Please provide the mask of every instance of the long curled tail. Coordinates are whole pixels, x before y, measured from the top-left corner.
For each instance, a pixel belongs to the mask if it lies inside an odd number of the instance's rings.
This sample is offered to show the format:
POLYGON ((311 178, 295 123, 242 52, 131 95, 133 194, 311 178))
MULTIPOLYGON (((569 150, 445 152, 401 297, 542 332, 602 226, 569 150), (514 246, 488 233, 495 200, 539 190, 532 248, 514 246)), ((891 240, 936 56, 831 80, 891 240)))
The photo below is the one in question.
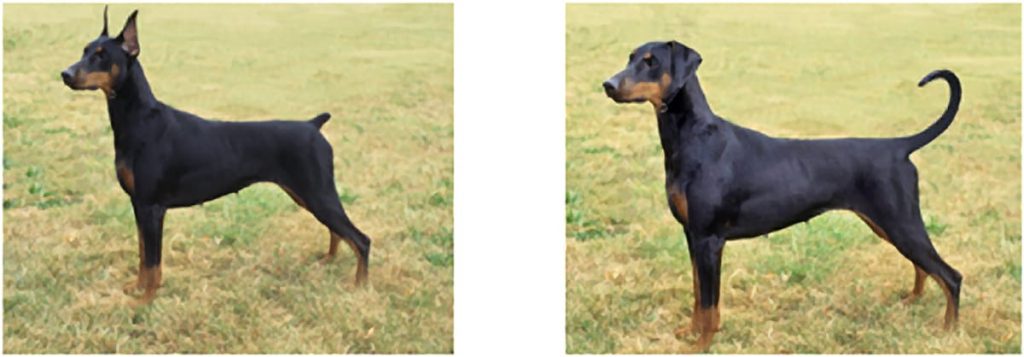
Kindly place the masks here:
POLYGON ((907 154, 911 153, 931 142, 946 130, 951 124, 958 110, 961 98, 961 86, 958 77, 952 72, 945 69, 934 71, 925 76, 918 84, 920 88, 937 78, 942 78, 950 85, 950 97, 948 105, 942 116, 931 125, 920 133, 907 137, 901 139, 906 146, 907 154))

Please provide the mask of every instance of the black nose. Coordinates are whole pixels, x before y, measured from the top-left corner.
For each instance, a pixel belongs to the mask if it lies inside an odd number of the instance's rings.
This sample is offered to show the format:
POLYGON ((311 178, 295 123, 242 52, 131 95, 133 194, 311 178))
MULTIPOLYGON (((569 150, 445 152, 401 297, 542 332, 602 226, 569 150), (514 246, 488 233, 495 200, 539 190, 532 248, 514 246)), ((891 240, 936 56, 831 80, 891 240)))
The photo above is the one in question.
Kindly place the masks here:
POLYGON ((72 84, 73 76, 72 72, 68 69, 65 70, 61 72, 61 76, 63 80, 64 83, 69 85, 72 84))
POLYGON ((603 82, 603 86, 607 95, 612 96, 617 90, 616 85, 610 80, 603 82))

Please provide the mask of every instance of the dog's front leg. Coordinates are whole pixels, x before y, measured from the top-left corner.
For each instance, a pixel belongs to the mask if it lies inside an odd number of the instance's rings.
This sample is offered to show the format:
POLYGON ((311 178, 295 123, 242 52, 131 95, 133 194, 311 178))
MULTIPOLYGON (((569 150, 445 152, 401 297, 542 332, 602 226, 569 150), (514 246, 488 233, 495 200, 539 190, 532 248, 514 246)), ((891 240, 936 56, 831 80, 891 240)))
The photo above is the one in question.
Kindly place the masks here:
POLYGON ((143 296, 134 302, 135 306, 147 304, 152 301, 161 282, 161 265, 162 229, 166 207, 156 204, 140 202, 133 200, 133 204, 139 237, 140 259, 139 275, 136 284, 138 288, 143 290, 143 296))
POLYGON ((695 276, 695 286, 700 290, 695 292, 695 311, 694 326, 700 333, 695 347, 698 352, 707 350, 715 333, 720 329, 720 318, 718 305, 719 301, 721 267, 721 263, 725 242, 723 238, 713 235, 697 235, 693 239, 688 239, 689 247, 696 271, 695 276))
POLYGON ((700 323, 702 320, 701 314, 700 283, 694 250, 692 247, 693 243, 689 238, 693 235, 684 227, 685 235, 688 239, 689 246, 688 251, 691 263, 692 281, 694 300, 690 324, 681 326, 674 331, 676 338, 682 338, 691 333, 699 333, 701 328, 700 323))
POLYGON ((139 265, 137 274, 137 278, 126 283, 123 287, 123 292, 127 295, 139 289, 143 289, 143 276, 145 260, 145 243, 142 232, 141 225, 140 227, 137 222, 137 230, 139 253, 139 265))

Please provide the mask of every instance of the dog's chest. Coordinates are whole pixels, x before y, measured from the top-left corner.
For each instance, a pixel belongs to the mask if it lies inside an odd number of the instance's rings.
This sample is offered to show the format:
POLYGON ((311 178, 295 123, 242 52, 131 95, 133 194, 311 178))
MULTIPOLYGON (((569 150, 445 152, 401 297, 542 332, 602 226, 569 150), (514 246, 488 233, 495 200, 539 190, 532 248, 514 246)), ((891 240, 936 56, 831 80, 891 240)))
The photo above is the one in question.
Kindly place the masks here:
POLYGON ((670 210, 675 218, 682 224, 687 224, 689 219, 689 210, 687 198, 685 191, 671 184, 667 189, 668 201, 670 210))
POLYGON ((130 196, 134 194, 135 190, 135 176, 133 168, 127 160, 119 158, 120 159, 115 160, 115 169, 118 180, 123 190, 130 196))

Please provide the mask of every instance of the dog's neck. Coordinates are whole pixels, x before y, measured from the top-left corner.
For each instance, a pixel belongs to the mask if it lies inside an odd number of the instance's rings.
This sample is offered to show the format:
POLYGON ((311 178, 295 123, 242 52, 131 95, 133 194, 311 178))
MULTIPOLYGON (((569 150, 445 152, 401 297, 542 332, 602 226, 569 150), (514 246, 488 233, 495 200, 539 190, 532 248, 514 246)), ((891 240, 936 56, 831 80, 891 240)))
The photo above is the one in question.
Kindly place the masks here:
POLYGON ((666 103, 663 108, 657 108, 658 127, 662 145, 667 162, 683 141, 687 140, 686 135, 699 125, 695 124, 713 121, 715 117, 708 104, 703 92, 696 74, 694 74, 671 100, 666 103))
POLYGON ((708 117, 713 117, 710 107, 705 97, 698 78, 695 73, 686 83, 674 99, 667 104, 666 111, 700 119, 708 117))
POLYGON ((136 59, 128 65, 126 76, 112 95, 108 95, 107 100, 110 123, 114 133, 115 147, 120 142, 127 139, 126 136, 130 135, 132 127, 136 125, 138 120, 145 118, 145 114, 158 107, 159 103, 153 94, 144 73, 141 65, 136 59))

